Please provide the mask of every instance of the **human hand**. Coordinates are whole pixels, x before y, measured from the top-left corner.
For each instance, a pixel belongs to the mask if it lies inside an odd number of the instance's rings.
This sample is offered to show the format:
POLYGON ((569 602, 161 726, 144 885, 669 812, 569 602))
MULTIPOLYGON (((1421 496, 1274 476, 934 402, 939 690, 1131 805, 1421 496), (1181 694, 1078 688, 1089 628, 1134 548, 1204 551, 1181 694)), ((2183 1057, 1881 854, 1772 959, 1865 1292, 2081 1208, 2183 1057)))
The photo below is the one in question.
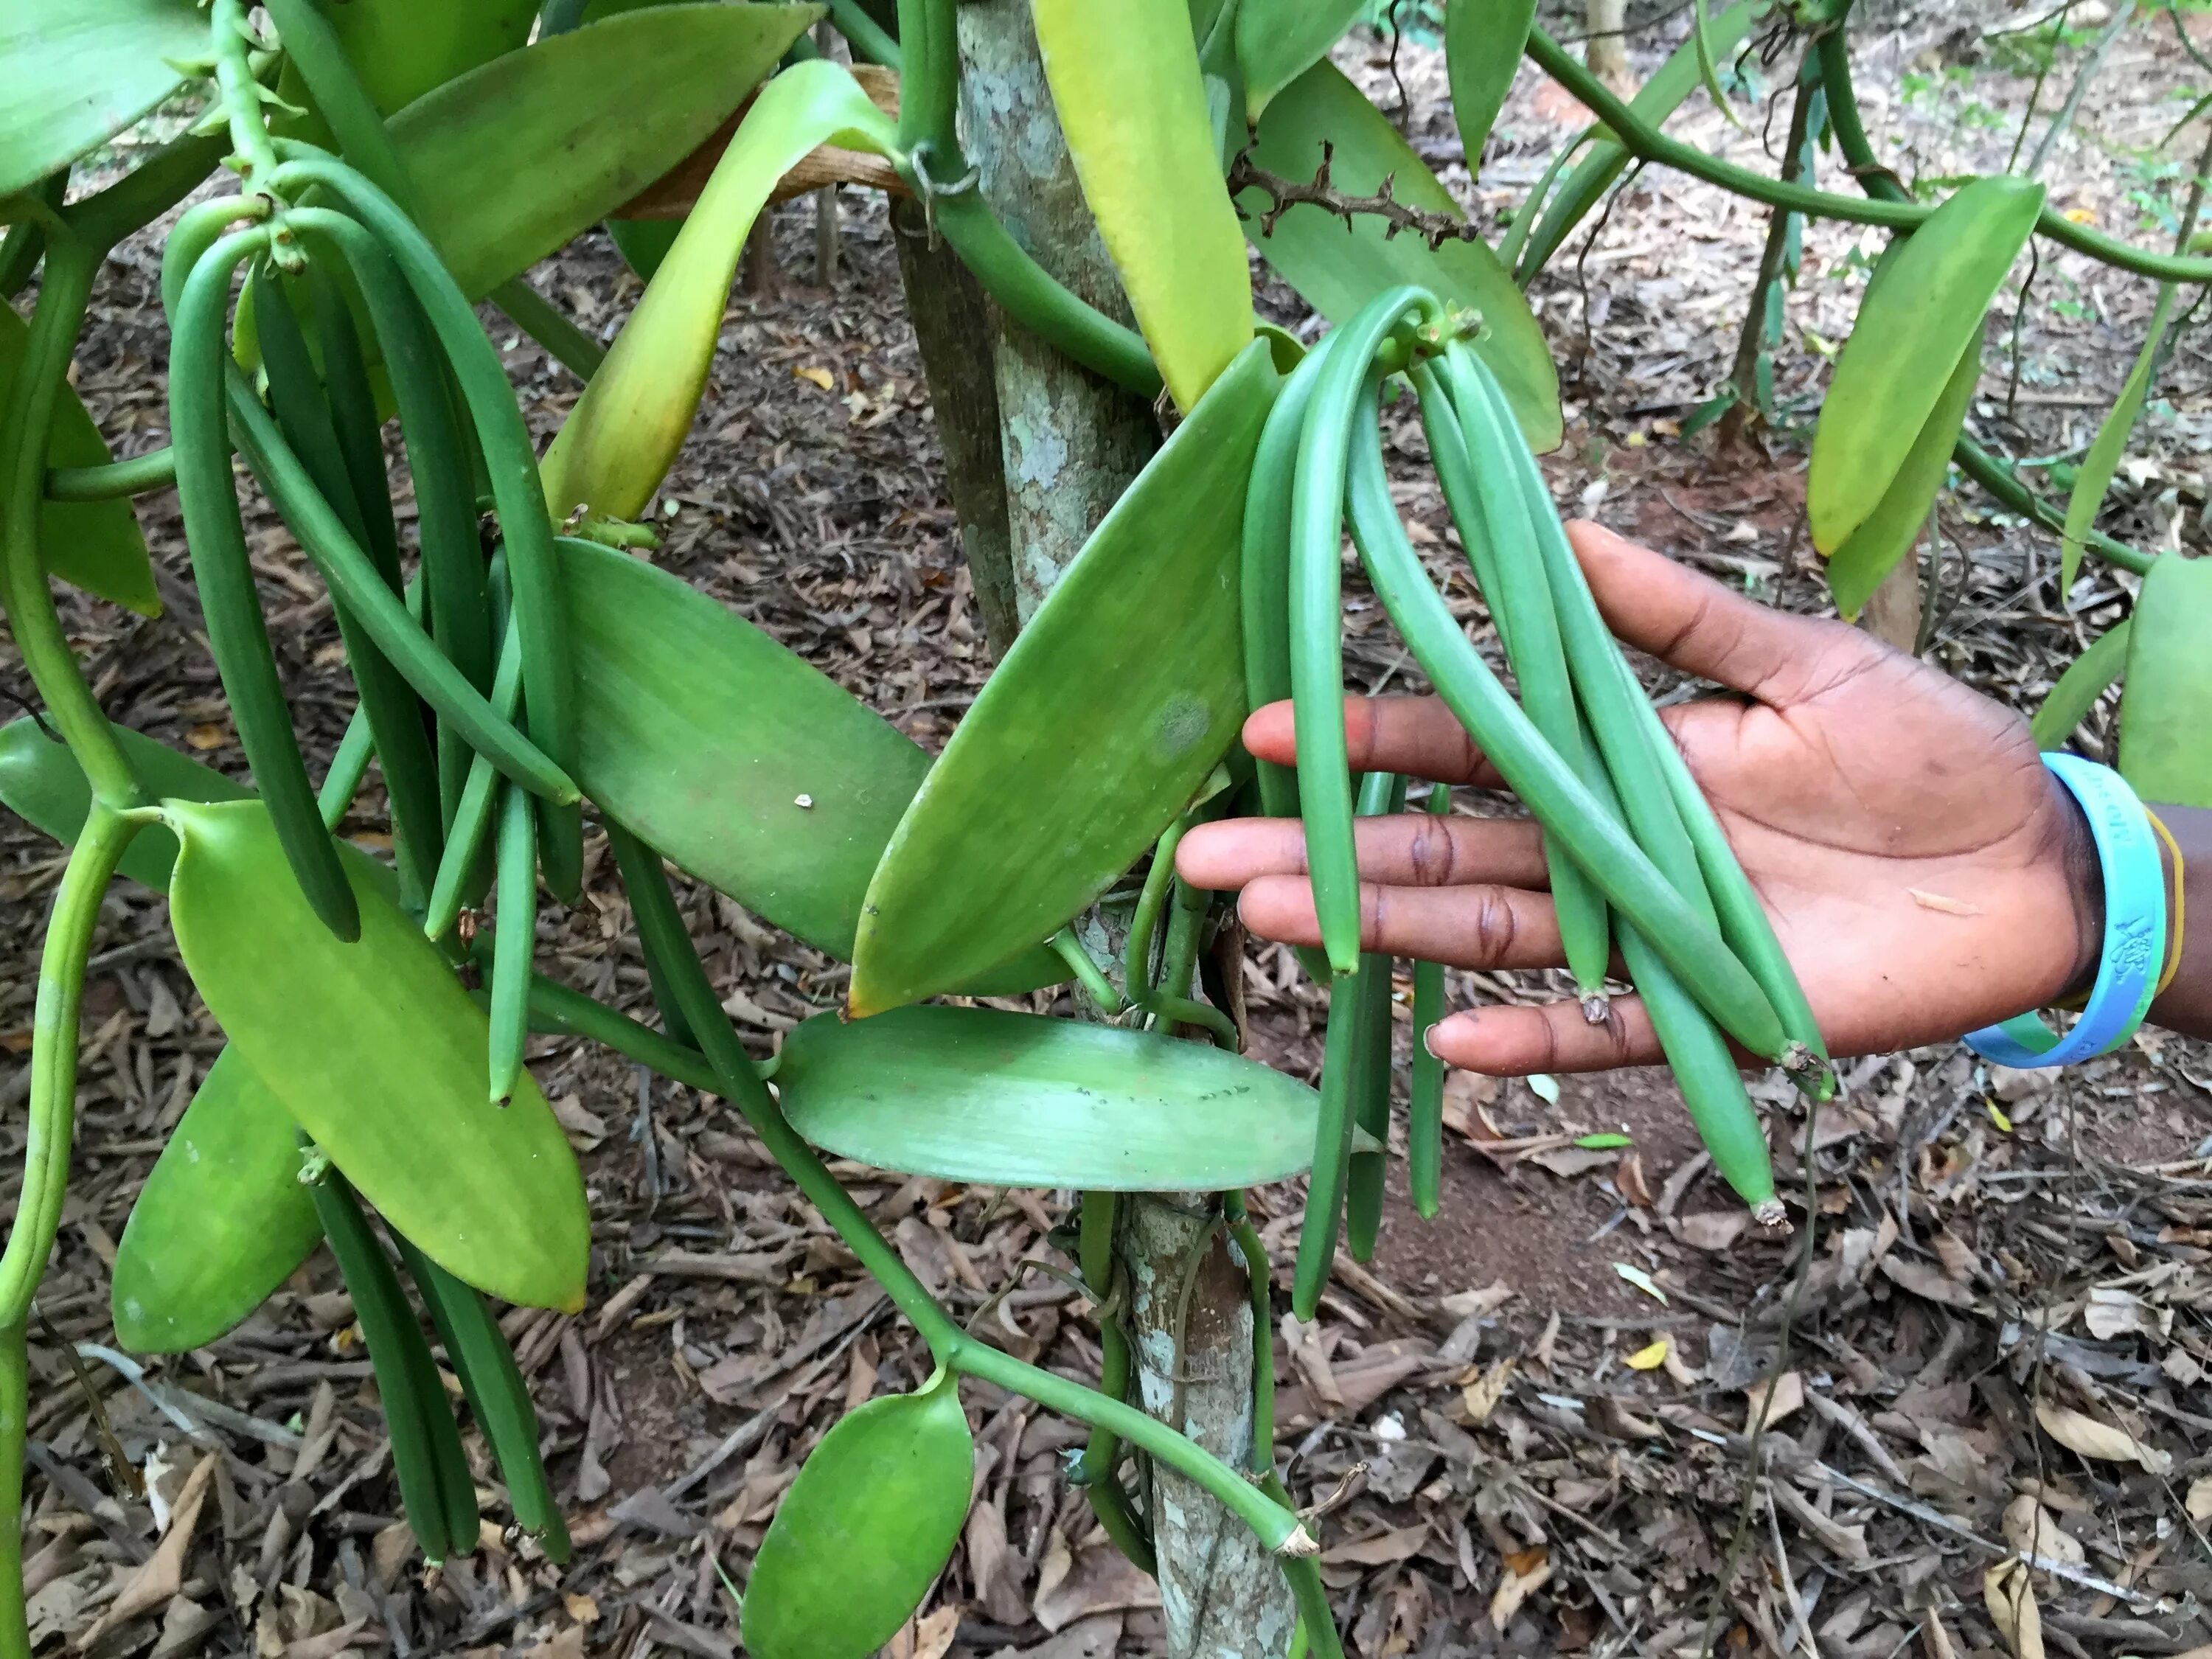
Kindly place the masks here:
MULTIPOLYGON (((1840 1057, 1940 1042, 2051 1001, 2088 978, 2100 947, 2101 883, 2086 822, 2043 765, 2026 721, 1947 676, 1845 624, 1771 611, 1597 526, 1578 522, 1568 532, 1602 613, 1621 641, 1735 692, 1660 711, 1764 902, 1833 1054, 1840 1057)), ((1482 969, 1563 965, 1538 827, 1531 821, 1414 814, 1358 822, 1363 949, 1482 969)), ((1605 1024, 1587 1024, 1575 1002, 1489 1007, 1453 1014, 1433 1028, 1431 1049, 1449 1064, 1493 1074, 1582 1071, 1657 1061, 1660 1048, 1638 999, 1618 998, 1605 1024)), ((1243 818, 1193 828, 1180 844, 1178 872, 1198 887, 1242 890, 1241 915, 1251 932, 1299 945, 1320 942, 1298 823, 1243 818)), ((1351 699, 1346 714, 1352 768, 1502 789, 1470 736, 1435 698, 1351 699)), ((1255 757, 1287 765, 1295 759, 1291 706, 1279 702, 1251 715, 1243 738, 1255 757)))

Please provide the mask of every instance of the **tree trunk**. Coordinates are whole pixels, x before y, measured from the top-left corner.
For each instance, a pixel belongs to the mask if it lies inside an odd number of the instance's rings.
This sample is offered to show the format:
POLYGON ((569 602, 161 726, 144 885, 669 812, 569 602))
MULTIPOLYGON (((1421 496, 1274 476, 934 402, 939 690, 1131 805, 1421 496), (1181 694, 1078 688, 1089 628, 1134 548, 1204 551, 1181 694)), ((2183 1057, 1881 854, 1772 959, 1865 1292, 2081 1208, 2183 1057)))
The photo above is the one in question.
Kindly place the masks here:
POLYGON ((1626 46, 1626 0, 1586 0, 1585 27, 1589 38, 1586 46, 1586 65, 1591 72, 1607 82, 1610 88, 1625 96, 1635 89, 1626 46))
POLYGON ((893 201, 890 217, 909 315, 928 383, 933 415, 945 465, 949 492, 988 644, 994 656, 1004 656, 1018 630, 997 386, 990 346, 995 330, 995 310, 972 274, 942 239, 933 246, 921 204, 904 198, 893 201))
MULTIPOLYGON (((993 347, 1015 613, 1025 623, 1159 444, 1159 427, 1149 404, 1079 365, 992 308, 997 325, 993 347)), ((1137 1354, 1140 1404, 1239 1466, 1250 1455, 1253 1337, 1246 1278, 1221 1233, 1212 1194, 1138 1196, 1122 1205, 1117 1248, 1134 1290, 1127 1316, 1137 1354)), ((1027 0, 972 0, 958 8, 963 135, 985 197, 1013 236, 1052 274, 1092 305, 1127 321, 1127 301, 1085 203, 1046 86, 1027 0)), ((1205 1493, 1156 1467, 1146 1489, 1156 1542, 1169 1659, 1279 1659, 1290 1640, 1295 1617, 1285 1583, 1267 1550, 1205 1493)), ((1081 930, 1095 946, 1105 917, 1081 930)), ((1120 927, 1107 927, 1106 943, 1118 945, 1120 927)))
MULTIPOLYGON (((1020 325, 1000 317, 994 349, 1018 615, 1025 622, 1158 444, 1158 428, 1147 403, 1066 357, 1020 325)), ((1082 192, 1049 97, 1027 4, 1019 0, 983 0, 959 7, 963 126, 970 159, 981 170, 981 189, 1010 233, 1049 272, 1089 303, 1127 320, 1131 313, 1082 192)))

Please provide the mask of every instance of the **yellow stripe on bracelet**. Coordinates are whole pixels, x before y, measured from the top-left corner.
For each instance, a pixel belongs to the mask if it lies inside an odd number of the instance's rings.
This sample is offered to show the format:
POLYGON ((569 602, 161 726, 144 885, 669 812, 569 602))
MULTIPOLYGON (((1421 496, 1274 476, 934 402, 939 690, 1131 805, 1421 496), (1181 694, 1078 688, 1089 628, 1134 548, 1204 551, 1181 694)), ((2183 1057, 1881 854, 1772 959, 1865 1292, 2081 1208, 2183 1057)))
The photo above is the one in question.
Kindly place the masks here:
POLYGON ((2154 990, 2154 997, 2163 994, 2174 979, 2181 964, 2185 896, 2185 872, 2183 856, 2172 835, 2155 812, 2145 808, 2151 826, 2172 859, 2173 875, 2171 915, 2169 919, 2167 960, 2154 990))

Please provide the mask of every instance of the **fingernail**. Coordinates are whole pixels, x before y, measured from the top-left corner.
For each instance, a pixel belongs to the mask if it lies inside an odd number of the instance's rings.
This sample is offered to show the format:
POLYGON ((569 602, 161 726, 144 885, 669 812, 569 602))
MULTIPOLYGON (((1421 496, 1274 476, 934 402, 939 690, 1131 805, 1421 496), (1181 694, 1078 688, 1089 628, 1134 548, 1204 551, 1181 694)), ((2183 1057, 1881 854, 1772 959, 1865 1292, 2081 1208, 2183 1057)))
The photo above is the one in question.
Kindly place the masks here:
MULTIPOLYGON (((1445 1021, 1438 1021, 1420 1033, 1424 1048, 1433 1057, 1441 1060, 1445 1059, 1435 1045, 1434 1038, 1437 1031, 1445 1021)), ((1468 1010, 1447 1017, 1452 1022, 1465 1024, 1473 1023, 1475 1016, 1474 1011, 1468 1010)))

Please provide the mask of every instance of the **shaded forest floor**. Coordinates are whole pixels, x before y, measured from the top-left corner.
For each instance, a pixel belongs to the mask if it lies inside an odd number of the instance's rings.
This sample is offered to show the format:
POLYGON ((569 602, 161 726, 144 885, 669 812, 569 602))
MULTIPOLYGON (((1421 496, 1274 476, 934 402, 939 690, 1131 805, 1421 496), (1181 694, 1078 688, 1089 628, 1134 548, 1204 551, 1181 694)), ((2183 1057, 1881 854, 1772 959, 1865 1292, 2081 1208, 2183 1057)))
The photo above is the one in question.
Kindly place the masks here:
MULTIPOLYGON (((1373 1271, 1341 1273, 1318 1324, 1283 1346, 1279 1455, 1301 1502, 1331 1495, 1322 1564, 1358 1655, 1696 1653, 1702 1644, 1845 1659, 2027 1650, 2017 1606, 2033 1601, 2044 1651, 2166 1654, 2212 1645, 2211 1402, 2212 1055, 2151 1031, 2117 1056, 2051 1078, 1990 1074, 1955 1046, 1857 1062, 1812 1134, 1788 1089, 1761 1083, 1785 1191, 1814 1191, 1811 1273, 1794 1297, 1783 1245, 1753 1237, 1705 1163, 1663 1071, 1531 1085, 1455 1076, 1444 1216, 1424 1227, 1397 1193, 1373 1271), (1716 1595, 1746 1495, 1748 1389, 1789 1346, 1737 1576, 1716 1595), (1626 1154, 1564 1144, 1599 1128, 1632 1135, 1626 1154), (2052 1570, 2003 1566, 2027 1543, 2052 1570)), ((594 1217, 593 1300, 582 1315, 511 1315, 579 1547, 564 1573, 500 1540, 494 1472, 484 1550, 426 1584, 404 1534, 350 1310, 323 1257, 212 1348, 149 1366, 143 1390, 95 1358, 87 1375, 155 1498, 116 1498, 62 1341, 108 1343, 106 1266, 140 1180, 221 1040, 176 958, 161 896, 121 885, 106 910, 88 986, 75 1185, 33 1336, 30 1566, 36 1632, 56 1650, 325 1659, 345 1650, 731 1655, 735 1585, 807 1446, 852 1402, 919 1382, 927 1355, 722 1106, 564 1040, 537 1042, 532 1064, 585 1160, 594 1217), (155 1544, 187 1480, 205 1501, 155 1544)), ((835 280, 816 280, 811 202, 781 210, 778 291, 733 295, 700 423, 660 501, 661 563, 717 595, 935 748, 988 672, 879 202, 848 198, 835 280)), ((1534 289, 1562 368, 1569 440, 1546 466, 1559 499, 1777 605, 1818 612, 1826 595, 1802 528, 1804 438, 1876 242, 1847 227, 1813 227, 1776 362, 1779 425, 1725 455, 1681 426, 1725 377, 1766 224, 1764 213, 1675 175, 1643 174, 1534 289)), ((1060 1467, 1072 1428, 975 1384, 978 1499, 954 1565, 894 1654, 1096 1658, 1160 1651, 1156 1589, 1114 1556, 1060 1467)), ((2094 562, 2062 606, 2051 538, 1998 516, 1971 485, 1945 499, 1930 656, 1969 683, 2027 709, 2086 641, 2126 612, 2134 583, 2094 562)), ((1994 336, 1973 428, 2063 489, 2140 343, 2151 285, 2045 249, 2011 347, 1994 336)), ((2136 21, 2045 170, 2056 204, 2133 240, 2165 243, 2203 128, 2148 151, 2211 79, 2160 16, 2136 21)), ((2030 92, 2018 65, 1948 16, 1862 43, 1862 100, 1898 172, 1929 179, 2002 166, 2030 92)), ((235 774, 243 769, 192 602, 173 495, 140 502, 169 610, 152 623, 71 603, 66 615, 111 714, 235 774)), ((848 1181, 920 1273, 964 1316, 1035 1255, 1066 1195, 980 1191, 847 1168, 848 1181)), ((1359 38, 1339 54, 1409 134, 1480 216, 1507 211, 1580 117, 1525 72, 1475 188, 1458 160, 1437 53, 1359 38)), ((2206 355, 2183 330, 2105 520, 2138 544, 2204 550, 2206 355)), ((77 384, 119 455, 166 441, 155 243, 144 239, 110 264, 77 384)), ((708 893, 691 892, 692 928, 755 1049, 842 995, 843 971, 708 893)), ((39 921, 61 866, 52 846, 0 813, 0 1164, 17 1180, 39 921)), ((302 736, 325 757, 350 706, 328 601, 268 517, 252 526, 264 602, 302 736)), ((606 1000, 645 1005, 623 902, 594 841, 584 906, 541 923, 541 967, 606 1000)), ((1319 1001, 1280 951, 1254 949, 1249 978, 1260 1057, 1309 1077, 1319 1065, 1319 1001)), ((1032 1277, 994 1315, 1012 1351, 1088 1376, 1097 1362, 1087 1309, 1060 1285, 1032 1277)), ((1455 605, 1495 654, 1409 421, 1393 425, 1403 509, 1455 605)), ((596 234, 534 277, 588 328, 611 333, 638 289, 596 234)), ((1369 689, 1419 687, 1418 673, 1354 581, 1346 666, 1369 689)), ((536 428, 550 433, 578 389, 526 342, 499 334, 536 428)), ((1679 134, 1755 166, 1779 64, 1742 132, 1698 100, 1679 134)), ((1516 975, 1455 975, 1455 1005, 1551 994, 1516 975)), ((1279 1269, 1295 1233, 1298 1193, 1255 1197, 1279 1269)), ((2053 108, 2086 49, 2063 53, 2041 107, 2053 108)), ((1263 286, 1273 315, 1303 325, 1294 295, 1263 286)), ((0 651, 0 688, 29 690, 0 651)), ((373 793, 349 830, 381 823, 373 793)))

